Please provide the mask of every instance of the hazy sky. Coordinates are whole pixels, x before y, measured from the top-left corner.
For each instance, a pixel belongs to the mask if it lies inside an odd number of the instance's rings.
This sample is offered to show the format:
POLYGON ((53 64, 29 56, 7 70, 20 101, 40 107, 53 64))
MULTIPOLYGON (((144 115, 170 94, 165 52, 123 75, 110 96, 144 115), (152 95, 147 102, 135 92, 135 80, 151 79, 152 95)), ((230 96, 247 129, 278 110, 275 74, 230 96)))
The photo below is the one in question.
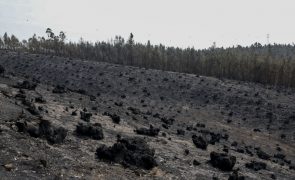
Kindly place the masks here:
POLYGON ((27 38, 35 34, 45 36, 45 31, 47 27, 51 27, 57 33, 62 30, 66 32, 68 39, 77 41, 81 36, 87 40, 95 41, 100 40, 109 40, 116 35, 120 35, 127 39, 130 32, 133 32, 136 41, 145 42, 150 39, 153 45, 160 43, 171 46, 203 48, 210 47, 215 40, 218 47, 222 46, 243 45, 249 45, 255 42, 259 42, 263 44, 267 42, 267 34, 270 34, 270 43, 291 43, 295 42, 295 0, 0 0, 0 33, 8 32, 16 35, 21 38, 27 38))

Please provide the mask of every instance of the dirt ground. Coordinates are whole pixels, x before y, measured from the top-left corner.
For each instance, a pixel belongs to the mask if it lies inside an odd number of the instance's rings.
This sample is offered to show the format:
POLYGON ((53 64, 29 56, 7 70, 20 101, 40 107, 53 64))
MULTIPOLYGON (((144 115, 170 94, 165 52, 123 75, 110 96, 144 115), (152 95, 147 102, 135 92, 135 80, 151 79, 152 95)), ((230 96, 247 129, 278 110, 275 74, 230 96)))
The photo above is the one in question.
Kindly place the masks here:
POLYGON ((50 56, 0 51, 0 63, 6 70, 0 81, 0 179, 215 179, 227 179, 235 172, 246 179, 295 179, 295 90, 276 87, 269 87, 258 84, 206 77, 189 74, 160 71, 96 62, 50 56), (144 139, 150 147, 155 152, 154 156, 157 166, 149 170, 135 166, 126 167, 122 163, 101 160, 96 157, 96 150, 103 145, 112 146, 117 142, 118 135, 123 138, 138 137, 144 139), (61 143, 50 143, 47 137, 35 137, 25 131, 21 132, 17 122, 25 122, 37 127, 41 120, 48 120, 55 128, 64 128, 68 134, 61 143), (76 126, 82 121, 80 112, 91 113, 90 124, 100 123, 104 137, 99 140, 77 135, 76 126), (233 169, 225 171, 213 166, 209 154, 214 151, 236 157, 233 169), (136 133, 136 129, 145 128, 149 129, 150 125, 161 130, 154 137, 136 133), (203 138, 207 145, 206 149, 198 148, 192 139, 193 135, 203 138), (258 170, 248 165, 252 162, 261 162, 267 166, 258 170), (37 84, 36 88, 22 87, 18 85, 26 80, 31 84, 37 84), (112 119, 112 115, 120 116, 120 122, 115 124, 112 119))

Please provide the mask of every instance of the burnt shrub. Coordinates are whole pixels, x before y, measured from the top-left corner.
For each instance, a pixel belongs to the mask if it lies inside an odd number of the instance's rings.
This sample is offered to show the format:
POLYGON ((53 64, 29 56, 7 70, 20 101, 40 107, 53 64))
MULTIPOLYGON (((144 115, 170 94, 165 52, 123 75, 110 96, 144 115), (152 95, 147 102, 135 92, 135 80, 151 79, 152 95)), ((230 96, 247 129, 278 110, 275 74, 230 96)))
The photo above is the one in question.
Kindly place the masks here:
POLYGON ((185 131, 181 129, 177 129, 177 134, 180 135, 185 135, 185 131))
POLYGON ((20 83, 16 83, 18 84, 14 86, 15 88, 24 89, 31 90, 35 90, 37 86, 38 85, 29 81, 26 80, 20 83))
POLYGON ((67 135, 67 130, 61 127, 55 128, 57 127, 52 126, 50 122, 46 120, 41 120, 41 121, 39 125, 39 130, 40 136, 46 138, 48 142, 53 144, 57 143, 61 143, 63 142, 67 135))
POLYGON ((4 67, 0 65, 0 75, 4 75, 5 71, 5 68, 4 67))
POLYGON ((108 116, 111 118, 114 123, 119 124, 121 120, 120 116, 119 116, 116 114, 112 114, 108 112, 104 112, 103 115, 108 116))
POLYGON ((51 91, 54 93, 58 94, 62 94, 67 92, 67 88, 66 90, 65 86, 62 86, 58 85, 51 91))
POLYGON ((81 111, 80 114, 80 119, 81 119, 87 122, 90 122, 90 119, 92 115, 93 114, 81 111))
POLYGON ((84 123, 80 122, 76 127, 76 132, 78 136, 90 137, 91 138, 95 140, 100 140, 104 138, 104 136, 101 124, 99 123, 93 124, 93 125, 89 123, 84 123))
POLYGON ((61 127, 56 127, 52 126, 50 122, 47 120, 42 120, 39 122, 39 126, 37 126, 27 122, 28 121, 20 121, 16 122, 16 126, 18 127, 18 131, 21 132, 27 133, 31 136, 37 138, 43 138, 47 140, 50 144, 59 144, 63 142, 67 135, 67 130, 61 127))
POLYGON ((245 176, 240 175, 238 171, 237 170, 233 170, 235 171, 229 176, 228 180, 245 180, 245 176))
POLYGON ((161 117, 161 121, 166 124, 169 125, 173 125, 173 124, 175 120, 176 119, 163 117, 162 119, 161 117))
POLYGON ((213 152, 210 153, 210 162, 212 165, 212 166, 217 168, 223 171, 231 171, 233 168, 236 162, 236 157, 234 156, 229 156, 228 154, 224 153, 218 153, 213 151, 213 152))
POLYGON ((272 157, 271 156, 260 149, 259 150, 258 148, 256 153, 259 158, 264 160, 268 160, 272 157))
POLYGON ((206 139, 204 137, 200 136, 193 135, 192 138, 193 142, 197 148, 199 148, 205 150, 207 149, 208 143, 206 139))
POLYGON ((46 101, 41 95, 40 97, 36 97, 35 100, 36 103, 46 103, 46 101))
POLYGON ((138 109, 133 107, 128 107, 127 109, 133 113, 135 115, 137 115, 141 113, 142 112, 138 109))
POLYGON ((110 147, 103 145, 96 150, 96 155, 98 159, 114 162, 122 164, 124 166, 129 167, 131 166, 148 170, 158 165, 157 164, 154 155, 156 154, 155 153, 154 149, 149 148, 149 147, 145 140, 141 138, 127 138, 123 139, 118 139, 117 143, 110 147))
POLYGON ((147 128, 140 128, 135 130, 136 133, 141 135, 154 136, 158 136, 160 129, 158 128, 154 128, 151 124, 149 129, 147 128))
POLYGON ((246 163, 245 166, 249 169, 253 169, 251 170, 258 171, 264 169, 266 169, 267 166, 266 163, 262 162, 252 161, 250 163, 246 163))

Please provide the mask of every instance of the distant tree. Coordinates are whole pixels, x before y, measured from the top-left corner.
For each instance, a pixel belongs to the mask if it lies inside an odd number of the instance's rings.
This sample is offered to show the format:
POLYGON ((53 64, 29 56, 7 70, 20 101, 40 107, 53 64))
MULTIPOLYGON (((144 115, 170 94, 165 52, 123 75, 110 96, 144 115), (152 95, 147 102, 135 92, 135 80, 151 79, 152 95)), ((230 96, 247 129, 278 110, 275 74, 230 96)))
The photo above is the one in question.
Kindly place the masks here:
POLYGON ((125 42, 124 38, 123 38, 120 36, 116 36, 114 41, 114 45, 116 57, 115 60, 116 58, 116 63, 123 64, 124 60, 124 51, 123 53, 124 49, 123 48, 125 44, 125 42))
POLYGON ((64 53, 64 45, 66 37, 65 33, 62 31, 61 31, 59 35, 59 48, 58 52, 60 55, 64 53))
POLYGON ((134 51, 133 53, 134 39, 133 40, 134 36, 131 32, 128 40, 127 43, 128 54, 127 52, 127 63, 131 65, 134 65, 134 51))
POLYGON ((11 34, 10 43, 11 47, 14 51, 15 50, 19 47, 19 44, 20 46, 18 38, 16 36, 12 35, 11 34))
POLYGON ((98 42, 92 43, 82 39, 78 42, 66 42, 66 37, 64 32, 60 32, 57 37, 49 27, 46 31, 48 38, 34 36, 25 41, 21 42, 14 36, 9 37, 6 32, 1 39, 0 36, 0 48, 27 51, 35 53, 43 53, 99 61, 104 61, 108 62, 135 66, 188 73, 194 73, 200 75, 214 76, 220 78, 226 78, 274 85, 278 86, 295 87, 295 44, 289 45, 282 45, 278 44, 268 45, 262 45, 259 43, 254 43, 253 45, 246 47, 239 46, 226 48, 211 48, 200 50, 196 50, 193 48, 187 48, 167 47, 163 45, 152 45, 150 41, 145 44, 139 43, 135 43, 132 32, 126 41, 120 36, 116 36, 114 40, 107 42, 98 42))
POLYGON ((128 44, 132 46, 134 45, 134 38, 133 40, 134 36, 133 33, 130 33, 129 39, 128 40, 128 44))
POLYGON ((27 47, 28 49, 28 41, 26 40, 22 40, 21 45, 22 47, 26 49, 27 47))
POLYGON ((47 34, 49 39, 54 39, 54 35, 55 36, 51 28, 47 28, 46 30, 46 34, 47 34))
POLYGON ((0 49, 4 48, 4 42, 0 36, 0 49))
POLYGON ((124 38, 120 36, 115 36, 114 45, 116 45, 123 46, 125 42, 124 38))
POLYGON ((39 46, 40 48, 39 44, 36 34, 34 34, 30 39, 29 37, 28 44, 29 51, 34 52, 39 52, 39 46))
POLYGON ((66 36, 64 32, 62 30, 59 35, 59 37, 62 43, 63 42, 64 42, 66 38, 66 36))
POLYGON ((5 33, 3 37, 4 44, 4 48, 5 48, 9 49, 10 47, 10 38, 6 32, 5 33))

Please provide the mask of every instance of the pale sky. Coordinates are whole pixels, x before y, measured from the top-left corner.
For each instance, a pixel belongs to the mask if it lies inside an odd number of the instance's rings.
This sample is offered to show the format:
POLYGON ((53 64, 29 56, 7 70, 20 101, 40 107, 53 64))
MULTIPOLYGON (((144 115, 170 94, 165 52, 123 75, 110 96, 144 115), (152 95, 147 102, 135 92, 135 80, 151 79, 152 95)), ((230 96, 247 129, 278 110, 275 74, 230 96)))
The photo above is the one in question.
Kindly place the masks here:
POLYGON ((170 46, 206 48, 212 45, 215 40, 218 47, 224 46, 226 47, 236 45, 249 45, 255 42, 259 42, 263 44, 267 43, 267 34, 270 34, 270 43, 295 43, 295 0, 0 0, 0 35, 6 32, 14 34, 21 39, 30 37, 35 33, 42 36, 46 36, 45 31, 48 26, 55 32, 65 31, 69 40, 77 41, 81 37, 90 41, 105 41, 109 40, 117 35, 120 35, 127 39, 131 31, 134 35, 135 41, 145 43, 150 39, 152 44, 162 44, 170 46))

